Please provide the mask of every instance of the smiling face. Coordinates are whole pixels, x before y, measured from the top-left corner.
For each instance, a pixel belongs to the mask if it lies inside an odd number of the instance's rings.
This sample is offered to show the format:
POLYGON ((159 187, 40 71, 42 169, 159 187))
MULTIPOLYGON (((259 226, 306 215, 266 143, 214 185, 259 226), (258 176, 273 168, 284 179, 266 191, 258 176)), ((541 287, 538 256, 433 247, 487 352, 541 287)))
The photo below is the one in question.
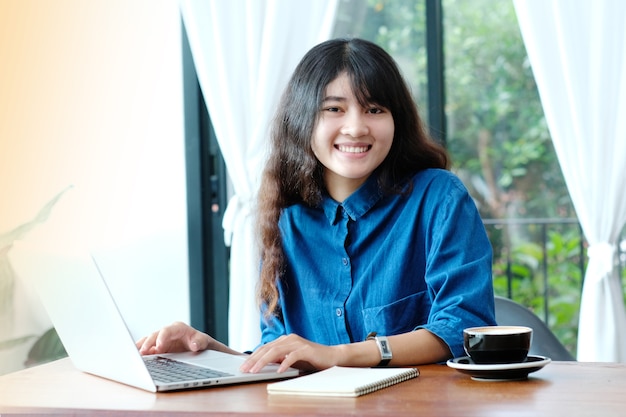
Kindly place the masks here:
POLYGON ((324 167, 324 181, 329 194, 336 200, 341 202, 356 190, 383 161, 390 151, 394 135, 394 119, 389 110, 374 103, 362 107, 352 90, 347 73, 342 73, 326 87, 318 121, 313 132, 311 147, 316 157, 324 167))

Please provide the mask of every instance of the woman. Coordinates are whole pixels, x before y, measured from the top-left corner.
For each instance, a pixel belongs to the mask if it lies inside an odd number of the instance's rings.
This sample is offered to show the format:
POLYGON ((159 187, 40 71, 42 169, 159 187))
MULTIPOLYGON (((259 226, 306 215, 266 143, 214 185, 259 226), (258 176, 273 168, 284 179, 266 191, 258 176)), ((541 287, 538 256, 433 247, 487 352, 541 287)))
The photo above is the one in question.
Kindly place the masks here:
MULTIPOLYGON (((280 371, 292 366, 304 369, 322 369, 334 366, 414 365, 437 362, 462 354, 462 328, 495 324, 491 266, 491 247, 474 204, 461 182, 449 172, 446 151, 428 137, 408 88, 392 58, 377 45, 357 38, 326 41, 310 50, 297 67, 285 91, 273 125, 271 149, 260 189, 258 221, 262 260, 259 297, 262 310, 262 341, 241 368, 247 372, 257 372, 270 362, 281 362, 280 371)), ((183 323, 175 323, 137 342, 142 354, 204 349, 233 350, 183 323)))

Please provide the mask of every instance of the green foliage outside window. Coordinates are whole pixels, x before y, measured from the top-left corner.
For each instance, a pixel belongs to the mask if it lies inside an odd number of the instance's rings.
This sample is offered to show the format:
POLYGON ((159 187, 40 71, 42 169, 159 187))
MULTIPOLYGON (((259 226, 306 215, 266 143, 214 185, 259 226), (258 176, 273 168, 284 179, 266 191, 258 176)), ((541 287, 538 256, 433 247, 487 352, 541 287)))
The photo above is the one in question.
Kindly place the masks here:
MULTIPOLYGON (((576 355, 577 335, 581 290, 585 265, 584 247, 578 223, 542 225, 533 224, 520 226, 529 229, 527 234, 536 236, 545 234, 547 243, 544 249, 540 243, 543 238, 539 237, 534 241, 525 240, 515 243, 507 254, 495 258, 493 269, 495 294, 507 297, 512 296, 516 301, 526 306, 545 321, 558 338, 574 356, 576 355)), ((494 231, 495 227, 487 226, 490 236, 494 231)))

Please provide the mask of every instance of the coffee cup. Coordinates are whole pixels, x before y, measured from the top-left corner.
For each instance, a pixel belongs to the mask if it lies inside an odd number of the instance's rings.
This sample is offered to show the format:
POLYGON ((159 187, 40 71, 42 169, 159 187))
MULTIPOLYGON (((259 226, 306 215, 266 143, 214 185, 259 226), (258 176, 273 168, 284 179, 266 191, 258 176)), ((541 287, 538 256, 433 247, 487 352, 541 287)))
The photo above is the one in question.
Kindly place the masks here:
POLYGON ((463 330, 464 344, 465 351, 476 364, 497 364, 516 363, 523 362, 526 358, 532 342, 532 328, 524 326, 485 326, 479 327, 467 328, 463 330))

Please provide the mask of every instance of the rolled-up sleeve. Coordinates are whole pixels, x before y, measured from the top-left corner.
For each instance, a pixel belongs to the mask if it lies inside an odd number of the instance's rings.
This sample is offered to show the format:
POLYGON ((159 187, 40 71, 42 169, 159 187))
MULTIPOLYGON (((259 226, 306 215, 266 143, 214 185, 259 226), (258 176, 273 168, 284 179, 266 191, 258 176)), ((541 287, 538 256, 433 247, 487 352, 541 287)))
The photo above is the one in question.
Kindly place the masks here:
POLYGON ((423 326, 446 342, 454 356, 463 355, 463 345, 462 330, 467 327, 490 325, 495 325, 493 288, 492 281, 492 248, 485 231, 483 223, 473 201, 458 179, 453 178, 449 187, 443 187, 437 208, 430 211, 426 236, 426 262, 425 279, 432 296, 432 305, 427 325, 423 326))

